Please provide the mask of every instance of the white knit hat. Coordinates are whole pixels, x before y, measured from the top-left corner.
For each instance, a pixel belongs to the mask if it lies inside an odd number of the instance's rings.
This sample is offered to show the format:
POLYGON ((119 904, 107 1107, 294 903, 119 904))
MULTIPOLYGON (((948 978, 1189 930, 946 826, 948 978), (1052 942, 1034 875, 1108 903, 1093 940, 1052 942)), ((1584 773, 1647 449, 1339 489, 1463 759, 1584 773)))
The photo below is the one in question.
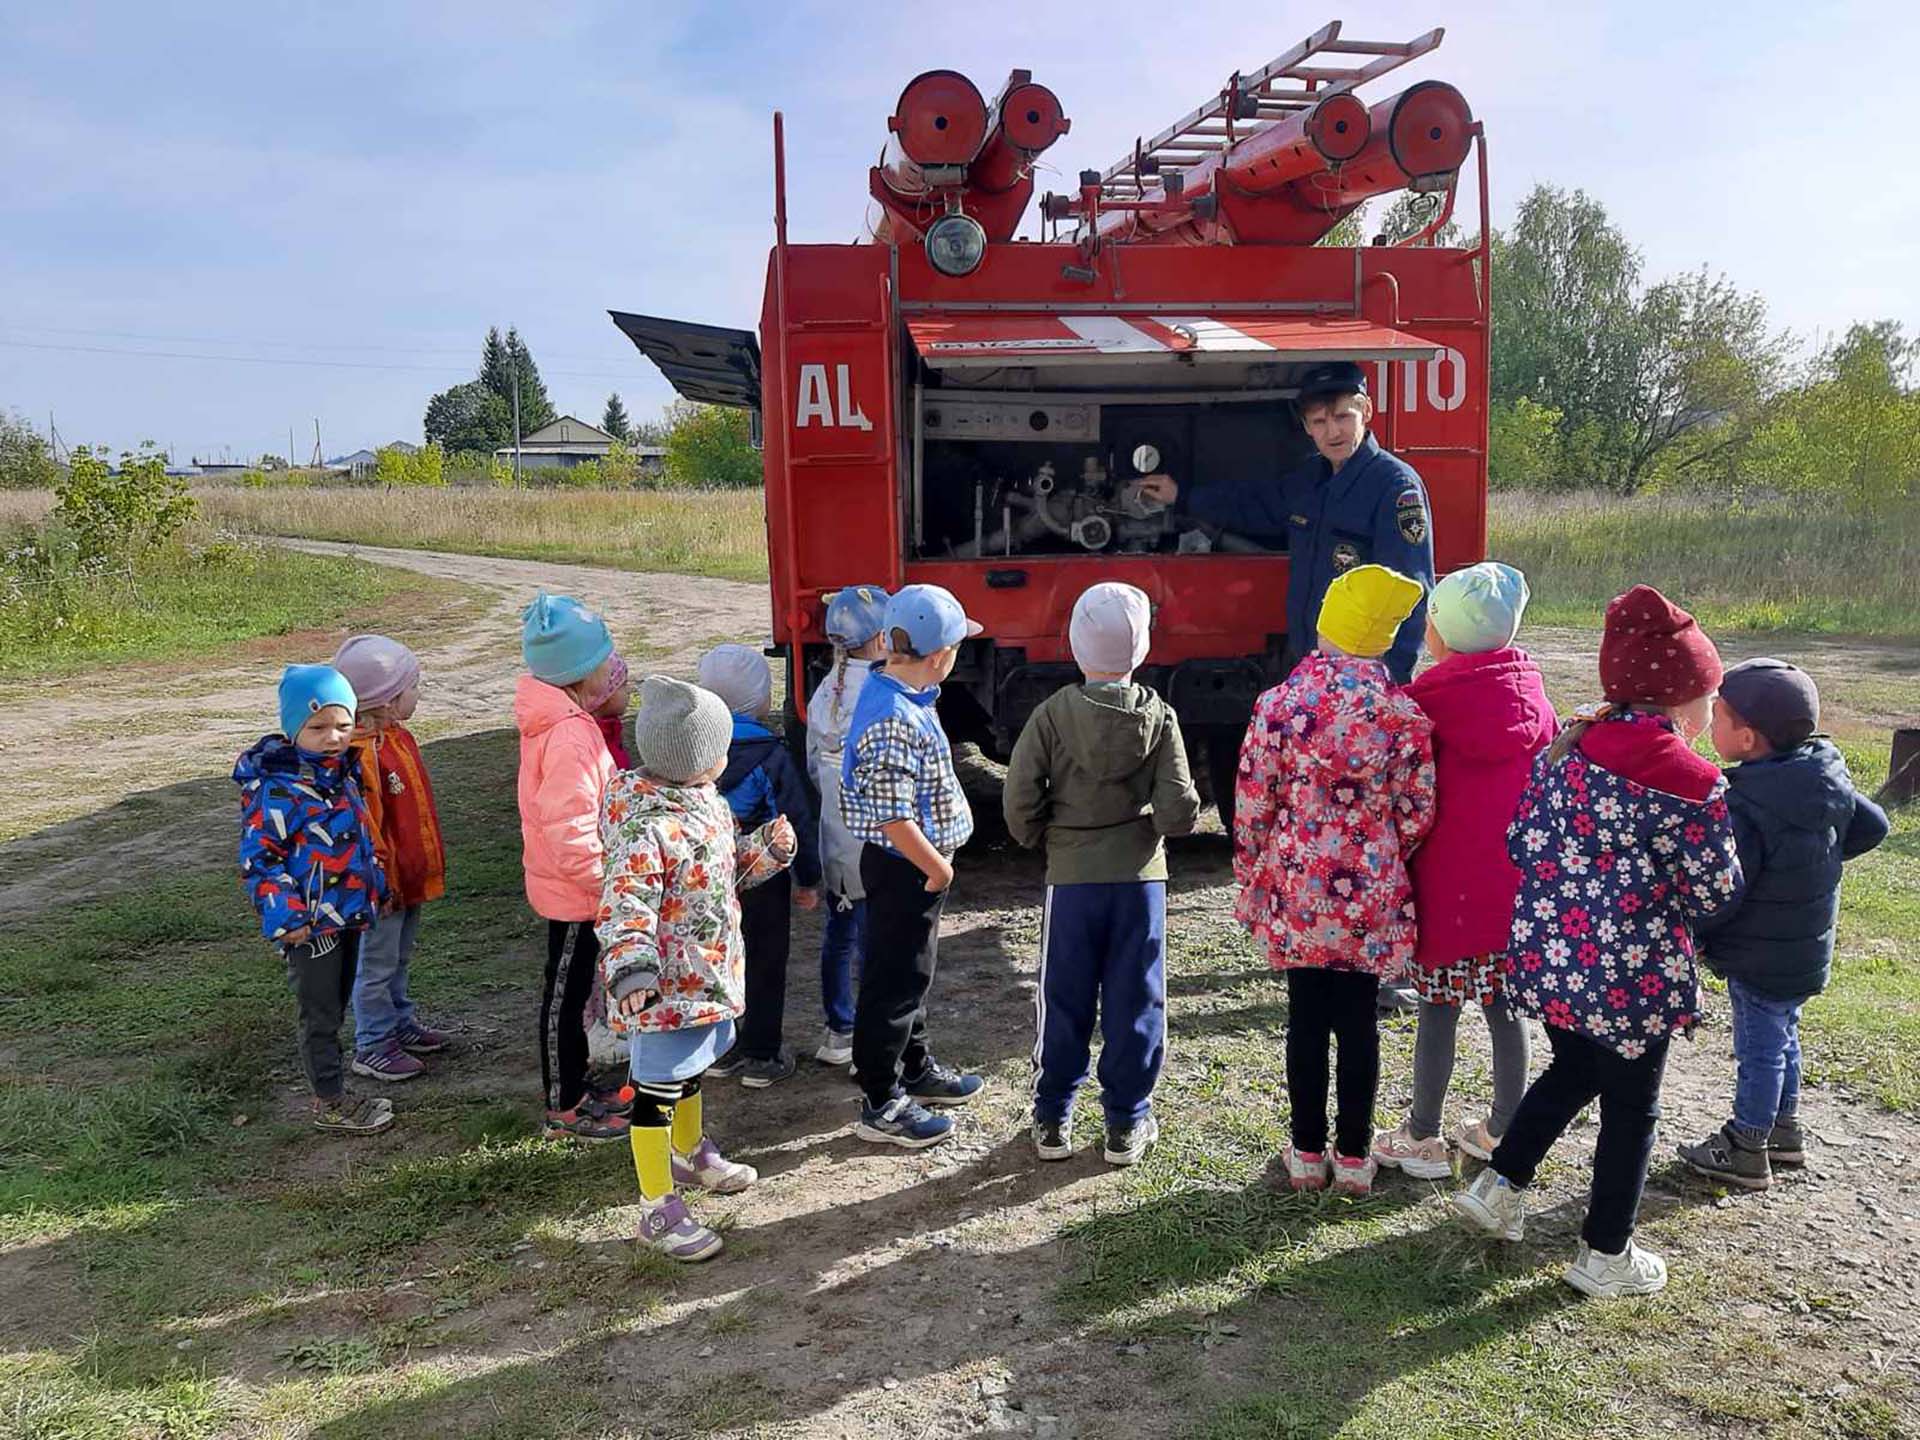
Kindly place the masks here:
POLYGON ((770 669, 764 656, 756 649, 747 645, 728 643, 715 647, 702 658, 698 667, 698 683, 719 696, 733 712, 762 719, 770 711, 772 682, 770 669))
POLYGON ((1073 656, 1084 673, 1129 674, 1144 660, 1150 647, 1152 608, 1146 593, 1131 585, 1117 582, 1100 582, 1082 593, 1073 607, 1069 627, 1069 641, 1073 656))
POLYGON ((418 683, 422 670, 417 656, 404 644, 383 635, 365 634, 348 637, 341 645, 330 663, 347 679, 363 707, 377 707, 390 703, 418 683))
POLYGON ((671 784, 684 785, 725 761, 731 743, 733 722, 724 701, 713 692, 667 677, 652 676, 643 681, 640 691, 640 707, 633 724, 634 746, 639 762, 651 776, 671 784))

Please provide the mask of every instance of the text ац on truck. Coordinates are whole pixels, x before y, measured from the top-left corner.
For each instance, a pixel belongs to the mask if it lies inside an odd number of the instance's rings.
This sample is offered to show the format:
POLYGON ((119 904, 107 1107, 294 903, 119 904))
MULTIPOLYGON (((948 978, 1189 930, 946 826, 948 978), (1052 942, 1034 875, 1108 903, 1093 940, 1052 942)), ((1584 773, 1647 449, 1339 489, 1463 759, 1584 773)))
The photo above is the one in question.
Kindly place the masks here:
POLYGON ((1440 29, 1402 43, 1348 40, 1334 21, 1258 70, 1236 73, 1204 104, 1038 206, 1038 238, 1015 236, 1033 198, 1035 162, 1070 130, 1058 98, 1019 69, 990 102, 961 74, 930 70, 905 86, 871 177, 866 238, 854 243, 796 243, 787 238, 783 122, 774 115, 775 231, 758 332, 617 312, 612 318, 688 400, 752 408, 764 451, 773 646, 789 662, 790 721, 831 657, 822 622, 827 601, 844 584, 934 582, 953 590, 986 633, 966 645, 941 701, 951 732, 1004 755, 1032 710, 1056 687, 1078 679, 1065 640, 1071 604, 1086 586, 1107 578, 1137 584, 1155 603, 1154 647, 1138 678, 1163 692, 1206 757, 1215 788, 1229 775, 1255 698, 1281 677, 1286 649, 1287 538, 1202 525, 1142 493, 1141 477, 1163 471, 1191 484, 1271 483, 1312 450, 1294 405, 1303 372, 1332 360, 1360 363, 1377 407, 1373 433, 1420 472, 1429 493, 1439 571, 1484 557, 1488 363, 1487 197, 1484 134, 1458 89, 1429 79, 1370 103, 1356 92, 1438 47, 1440 29), (1427 196, 1431 221, 1397 242, 1345 247, 1315 243, 1369 198, 1404 189, 1427 196), (1472 154, 1481 222, 1473 249, 1437 245, 1472 154))

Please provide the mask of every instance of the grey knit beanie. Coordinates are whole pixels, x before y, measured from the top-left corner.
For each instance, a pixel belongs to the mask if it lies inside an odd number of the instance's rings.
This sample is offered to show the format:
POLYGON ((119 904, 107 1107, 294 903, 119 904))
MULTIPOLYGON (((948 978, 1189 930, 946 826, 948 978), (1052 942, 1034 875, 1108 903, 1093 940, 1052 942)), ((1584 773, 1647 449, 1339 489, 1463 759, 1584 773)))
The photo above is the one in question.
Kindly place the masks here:
POLYGON ((670 784, 686 784, 726 759, 732 735, 732 717, 724 700, 710 691, 668 677, 650 676, 643 681, 639 694, 640 704, 633 725, 635 751, 642 767, 654 777, 670 784))

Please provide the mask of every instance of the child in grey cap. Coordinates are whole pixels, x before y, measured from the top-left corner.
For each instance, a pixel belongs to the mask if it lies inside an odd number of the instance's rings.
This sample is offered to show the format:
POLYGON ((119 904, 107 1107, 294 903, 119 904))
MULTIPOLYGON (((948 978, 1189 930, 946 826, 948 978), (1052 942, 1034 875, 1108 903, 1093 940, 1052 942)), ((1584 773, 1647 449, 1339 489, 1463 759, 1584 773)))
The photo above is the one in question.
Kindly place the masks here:
POLYGON ((744 953, 737 891, 783 872, 798 850, 792 826, 781 817, 742 835, 714 784, 725 766, 733 726, 726 703, 709 691, 668 678, 650 677, 642 686, 633 742, 639 768, 614 777, 602 807, 599 836, 606 855, 604 888, 595 924, 612 1029, 629 1037, 630 1073, 635 1096, 629 1135, 642 1199, 638 1242, 682 1262, 708 1259, 722 1248, 720 1235, 693 1220, 676 1187, 691 1186, 731 1194, 758 1179, 751 1167, 726 1160, 704 1131, 700 1076, 732 1043, 736 1019, 744 1008, 744 953))

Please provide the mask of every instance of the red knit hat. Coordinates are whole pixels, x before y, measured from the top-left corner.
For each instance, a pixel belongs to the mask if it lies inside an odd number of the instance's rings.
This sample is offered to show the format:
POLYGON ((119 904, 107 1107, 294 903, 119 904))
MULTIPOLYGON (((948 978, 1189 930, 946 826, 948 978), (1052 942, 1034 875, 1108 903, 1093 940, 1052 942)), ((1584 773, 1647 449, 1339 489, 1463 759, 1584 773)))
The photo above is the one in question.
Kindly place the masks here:
POLYGON ((1689 613, 1675 605, 1654 588, 1641 584, 1608 603, 1599 657, 1599 674, 1606 699, 1615 704, 1680 705, 1716 691, 1724 671, 1717 649, 1689 613))

